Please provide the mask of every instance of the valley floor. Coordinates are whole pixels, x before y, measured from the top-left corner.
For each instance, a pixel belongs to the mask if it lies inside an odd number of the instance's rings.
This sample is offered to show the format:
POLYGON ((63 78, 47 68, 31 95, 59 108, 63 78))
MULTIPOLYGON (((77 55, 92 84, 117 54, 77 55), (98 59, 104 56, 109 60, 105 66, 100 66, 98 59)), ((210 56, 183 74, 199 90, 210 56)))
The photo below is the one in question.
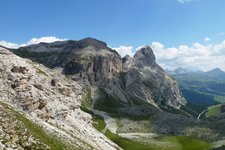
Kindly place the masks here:
POLYGON ((197 138, 185 136, 164 136, 153 133, 147 132, 120 132, 121 130, 121 126, 118 122, 118 118, 116 118, 105 112, 96 110, 92 110, 93 113, 98 116, 98 119, 94 119, 94 123, 99 122, 100 127, 98 127, 98 130, 105 134, 105 135, 123 149, 126 150, 179 150, 207 150, 211 148, 211 144, 203 140, 197 138))

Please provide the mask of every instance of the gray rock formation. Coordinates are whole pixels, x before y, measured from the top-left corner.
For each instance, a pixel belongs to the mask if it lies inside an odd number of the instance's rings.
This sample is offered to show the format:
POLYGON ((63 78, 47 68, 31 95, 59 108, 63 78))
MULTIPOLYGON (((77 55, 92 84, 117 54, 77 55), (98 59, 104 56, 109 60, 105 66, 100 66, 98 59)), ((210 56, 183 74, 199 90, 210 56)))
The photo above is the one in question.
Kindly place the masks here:
POLYGON ((128 62, 124 62, 127 71, 127 66, 130 66, 128 70, 127 72, 126 70, 125 83, 126 83, 125 87, 127 91, 138 98, 148 102, 153 105, 158 106, 167 106, 165 105, 171 106, 175 108, 179 108, 181 104, 182 105, 185 105, 186 103, 185 99, 181 96, 178 86, 175 80, 166 74, 163 70, 155 61, 155 57, 152 50, 149 46, 144 46, 144 47, 137 51, 135 55, 134 56, 133 60, 128 60, 128 62))
POLYGON ((7 104, 41 126, 43 126, 45 130, 51 133, 55 133, 64 140, 69 141, 76 146, 85 149, 115 149, 118 147, 92 126, 91 116, 80 109, 82 98, 82 89, 76 82, 72 82, 60 74, 41 65, 26 59, 21 58, 15 55, 6 49, 0 47, 0 101, 7 104))
MULTIPOLYGON (((171 106, 178 109, 181 105, 185 105, 186 101, 181 96, 176 82, 174 79, 164 73, 160 66, 156 64, 154 55, 152 49, 148 46, 146 46, 137 51, 133 58, 127 56, 123 58, 114 50, 106 46, 106 43, 91 38, 87 38, 79 41, 66 41, 50 43, 51 44, 43 43, 22 47, 16 50, 13 50, 14 53, 21 56, 43 64, 52 69, 61 69, 61 73, 80 83, 83 89, 84 90, 91 86, 98 86, 102 91, 116 99, 117 103, 122 107, 130 105, 135 105, 136 102, 146 102, 157 107, 162 107, 171 106)), ((107 104, 112 102, 103 102, 107 104)))

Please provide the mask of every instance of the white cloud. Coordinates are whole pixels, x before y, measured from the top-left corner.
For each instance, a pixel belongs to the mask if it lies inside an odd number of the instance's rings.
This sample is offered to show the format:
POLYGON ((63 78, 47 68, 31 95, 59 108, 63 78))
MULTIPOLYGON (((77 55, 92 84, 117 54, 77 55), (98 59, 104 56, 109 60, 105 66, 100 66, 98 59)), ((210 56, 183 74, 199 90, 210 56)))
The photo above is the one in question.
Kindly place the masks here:
POLYGON ((46 37, 36 38, 32 38, 31 40, 24 44, 25 46, 35 44, 37 44, 41 42, 49 43, 57 41, 63 41, 67 39, 61 39, 51 36, 50 37, 46 37))
POLYGON ((8 48, 18 48, 19 46, 19 44, 9 42, 2 40, 1 42, 0 40, 0 45, 8 48))
POLYGON ((205 37, 204 40, 206 42, 210 41, 211 39, 209 37, 205 37))
POLYGON ((118 47, 111 48, 114 49, 123 57, 126 55, 128 55, 132 57, 133 57, 134 53, 133 48, 132 46, 122 46, 118 47))
POLYGON ((0 45, 1 45, 8 48, 17 48, 23 46, 31 45, 33 44, 37 44, 41 42, 49 43, 57 41, 63 41, 67 39, 61 39, 51 36, 47 37, 33 38, 27 42, 22 44, 18 44, 5 41, 0 41, 0 45))
POLYGON ((197 0, 177 0, 179 3, 183 4, 187 2, 195 1, 197 0))
POLYGON ((145 46, 147 45, 142 45, 138 47, 137 47, 134 52, 134 53, 139 50, 145 46))
POLYGON ((177 47, 167 48, 161 43, 159 42, 152 42, 151 46, 156 56, 156 59, 159 64, 164 68, 174 69, 181 66, 181 67, 190 68, 196 68, 196 67, 203 70, 209 70, 218 67, 224 70, 225 70, 225 39, 224 41, 218 44, 213 44, 203 45, 199 43, 193 43, 192 46, 182 45, 177 47))

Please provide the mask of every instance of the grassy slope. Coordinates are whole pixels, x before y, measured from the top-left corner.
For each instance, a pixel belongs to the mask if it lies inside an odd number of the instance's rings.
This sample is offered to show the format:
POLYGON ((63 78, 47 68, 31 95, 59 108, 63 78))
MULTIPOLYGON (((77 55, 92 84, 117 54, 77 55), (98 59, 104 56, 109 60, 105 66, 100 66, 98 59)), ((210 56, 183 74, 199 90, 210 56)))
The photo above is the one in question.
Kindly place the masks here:
POLYGON ((71 147, 75 148, 73 146, 60 139, 55 135, 47 133, 43 130, 43 128, 36 124, 31 121, 23 116, 23 115, 18 112, 14 110, 6 104, 2 102, 0 102, 1 107, 2 106, 9 111, 14 115, 15 115, 18 120, 21 121, 30 132, 33 136, 39 139, 44 143, 49 146, 52 150, 62 150, 71 149, 71 147))
POLYGON ((175 145, 172 149, 167 149, 170 150, 181 150, 179 149, 186 150, 203 150, 210 149, 211 145, 208 143, 202 140, 191 137, 179 136, 170 136, 168 137, 162 137, 162 140, 165 140, 167 142, 175 143, 176 147, 175 145))
POLYGON ((221 108, 222 104, 217 104, 219 105, 216 105, 208 107, 208 110, 205 115, 207 117, 216 116, 220 114, 221 114, 221 108))
POLYGON ((211 145, 208 143, 202 140, 191 137, 179 136, 164 136, 157 139, 153 139, 154 142, 150 143, 139 142, 121 137, 119 135, 111 133, 108 129, 105 133, 105 135, 122 148, 126 150, 157 150, 161 149, 166 150, 206 150, 210 149, 211 145))
POLYGON ((92 90, 91 92, 91 87, 89 87, 86 92, 87 93, 83 95, 83 99, 81 105, 82 107, 86 108, 90 108, 91 107, 92 99, 91 94, 92 90))
POLYGON ((111 133, 108 129, 105 132, 104 130, 106 125, 103 118, 92 114, 93 116, 93 126, 98 130, 101 132, 102 132, 110 139, 118 145, 125 150, 172 150, 209 150, 211 145, 205 141, 193 137, 177 136, 162 136, 158 138, 152 139, 151 138, 151 142, 142 142, 124 138, 116 134, 111 133))
POLYGON ((104 123, 104 118, 100 116, 96 115, 92 115, 93 124, 92 122, 92 124, 97 130, 101 132, 105 129, 106 125, 105 121, 104 123))

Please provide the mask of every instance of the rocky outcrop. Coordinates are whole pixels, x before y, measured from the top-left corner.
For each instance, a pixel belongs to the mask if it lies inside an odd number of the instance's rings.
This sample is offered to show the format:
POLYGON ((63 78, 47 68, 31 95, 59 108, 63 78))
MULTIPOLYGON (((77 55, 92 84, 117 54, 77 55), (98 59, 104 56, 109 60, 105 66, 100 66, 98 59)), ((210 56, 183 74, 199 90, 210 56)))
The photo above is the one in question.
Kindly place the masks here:
POLYGON ((149 46, 145 46, 139 50, 135 53, 134 58, 135 66, 139 68, 150 67, 153 69, 157 66, 158 67, 155 61, 155 56, 152 50, 149 46))
POLYGON ((127 60, 130 62, 124 62, 125 66, 130 66, 128 71, 125 72, 125 89, 134 96, 138 98, 146 101, 156 106, 171 106, 177 108, 178 108, 182 105, 186 105, 186 101, 181 95, 178 86, 175 80, 166 74, 161 67, 157 64, 156 65, 155 57, 152 50, 149 46, 144 46, 144 47, 137 51, 135 55, 134 56, 133 60, 127 60))
POLYGON ((123 58, 114 50, 106 46, 106 43, 91 38, 87 38, 79 41, 64 41, 47 44, 48 43, 42 43, 26 47, 22 47, 17 50, 13 50, 14 53, 45 65, 52 69, 61 68, 61 73, 71 78, 82 86, 83 90, 87 89, 90 86, 97 86, 107 94, 118 100, 122 107, 130 105, 135 105, 136 102, 146 102, 157 107, 164 107, 171 106, 178 109, 181 105, 185 105, 186 101, 182 97, 179 91, 176 81, 165 73, 161 67, 156 63, 154 54, 152 50, 149 46, 146 46, 137 51, 133 58, 127 56, 123 58))
POLYGON ((177 109, 182 105, 186 105, 186 101, 181 95, 176 81, 164 72, 162 68, 156 63, 154 54, 152 50, 149 46, 145 46, 136 52, 133 58, 126 56, 122 59, 122 70, 117 74, 116 74, 114 78, 108 79, 104 79, 96 84, 105 90, 105 92, 114 97, 115 100, 119 100, 123 103, 121 107, 126 107, 132 105, 136 105, 139 103, 146 102, 158 108, 163 107, 173 107, 177 109))
POLYGON ((76 81, 82 81, 81 85, 88 86, 95 83, 97 81, 102 80, 102 78, 107 78, 115 76, 119 72, 121 71, 122 67, 121 58, 117 52, 108 47, 107 47, 106 43, 91 38, 87 38, 79 41, 64 41, 56 42, 48 44, 49 43, 42 43, 35 45, 31 45, 26 47, 22 47, 17 50, 13 50, 14 53, 22 57, 28 58, 43 64, 48 67, 53 69, 54 68, 62 68, 62 73, 66 75, 72 75, 72 79, 76 81))
POLYGON ((84 149, 115 149, 117 146, 106 138, 103 134, 99 133, 91 124, 91 116, 80 109, 83 93, 81 86, 74 82, 72 82, 60 74, 49 69, 40 64, 35 63, 30 60, 23 59, 15 55, 6 49, 0 47, 0 101, 6 103, 21 112, 26 114, 28 118, 43 126, 45 130, 56 133, 64 140, 69 141, 77 147, 84 149))

